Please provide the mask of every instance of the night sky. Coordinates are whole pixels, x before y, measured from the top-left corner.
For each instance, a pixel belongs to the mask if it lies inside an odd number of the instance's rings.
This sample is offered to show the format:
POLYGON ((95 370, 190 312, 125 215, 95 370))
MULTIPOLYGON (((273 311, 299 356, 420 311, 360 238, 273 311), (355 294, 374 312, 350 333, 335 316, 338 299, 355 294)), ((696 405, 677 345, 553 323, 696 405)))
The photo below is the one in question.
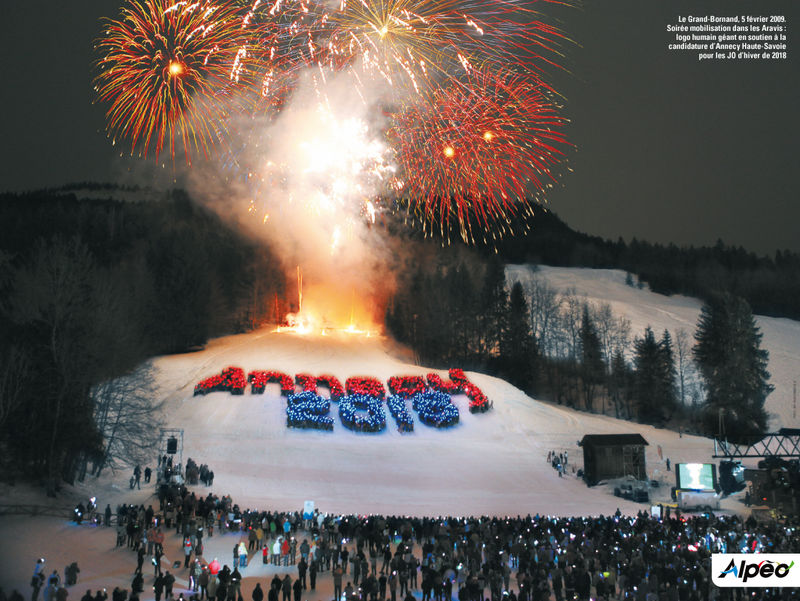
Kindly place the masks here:
MULTIPOLYGON (((800 151, 800 4, 795 0, 584 0, 580 8, 541 6, 577 44, 564 44, 563 71, 551 70, 553 84, 564 96, 565 114, 572 120, 567 134, 576 147, 569 159, 571 170, 549 197, 549 206, 575 229, 615 239, 619 236, 665 243, 711 245, 718 239, 765 254, 783 248, 800 252, 800 205, 797 194, 800 151), (667 45, 674 37, 665 30, 680 15, 785 15, 788 22, 788 59, 783 61, 698 61, 695 52, 668 52, 667 45)), ((92 44, 100 30, 99 17, 117 15, 119 0, 82 0, 56 3, 3 2, 0 11, 0 49, 2 53, 2 171, 0 190, 27 190, 80 181, 120 181, 128 163, 104 135, 103 107, 92 104, 92 44)))

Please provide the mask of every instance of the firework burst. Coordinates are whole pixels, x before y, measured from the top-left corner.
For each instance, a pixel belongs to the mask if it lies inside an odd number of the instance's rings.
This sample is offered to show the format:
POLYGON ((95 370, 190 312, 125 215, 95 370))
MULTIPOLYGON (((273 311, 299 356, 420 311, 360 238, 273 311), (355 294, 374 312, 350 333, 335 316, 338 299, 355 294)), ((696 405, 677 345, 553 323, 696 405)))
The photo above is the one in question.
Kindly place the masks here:
POLYGON ((435 2, 428 0, 342 0, 339 9, 330 15, 331 30, 327 40, 328 56, 348 57, 351 63, 360 63, 366 71, 399 89, 401 95, 410 92, 424 96, 454 78, 458 78, 487 63, 523 66, 527 69, 537 69, 536 60, 544 54, 557 52, 560 33, 540 20, 539 14, 524 3, 514 0, 442 0, 435 2))
POLYGON ((395 185, 407 203, 407 208, 427 224, 436 224, 445 236, 454 225, 465 241, 474 242, 476 230, 487 243, 487 234, 495 238, 506 233, 512 216, 530 210, 529 198, 549 186, 555 179, 553 170, 562 158, 566 143, 562 130, 564 124, 546 86, 536 78, 525 77, 498 67, 488 66, 471 72, 464 82, 455 82, 434 92, 431 103, 412 103, 395 115, 389 135, 396 149, 401 174, 395 185))
MULTIPOLYGON (((235 0, 129 0, 120 17, 105 24, 105 36, 96 44, 100 55, 96 85, 98 100, 107 104, 108 134, 129 144, 132 153, 159 155, 166 147, 174 160, 176 146, 182 146, 188 162, 191 149, 204 152, 231 129, 243 129, 235 143, 223 145, 225 160, 258 189, 277 190, 281 196, 288 182, 302 182, 300 199, 316 207, 333 207, 335 213, 364 213, 374 222, 377 198, 398 194, 408 211, 446 236, 455 228, 466 242, 503 236, 513 216, 531 210, 527 199, 551 185, 566 144, 555 91, 545 83, 545 65, 558 57, 563 34, 544 22, 534 6, 559 0, 235 0), (318 114, 330 117, 316 123, 318 114), (307 102, 298 112, 295 103, 307 102)), ((247 210, 267 216, 275 211, 252 201, 247 210)))
POLYGON ((204 0, 193 2, 176 2, 172 0, 134 0, 123 9, 120 18, 106 22, 104 35, 95 46, 100 56, 95 84, 98 100, 109 104, 107 119, 109 135, 116 141, 119 137, 130 142, 131 153, 154 151, 157 158, 166 145, 173 160, 177 141, 181 142, 188 163, 192 147, 206 153, 209 146, 220 135, 221 117, 228 109, 230 87, 240 76, 242 60, 247 51, 241 40, 241 19, 234 5, 204 0))

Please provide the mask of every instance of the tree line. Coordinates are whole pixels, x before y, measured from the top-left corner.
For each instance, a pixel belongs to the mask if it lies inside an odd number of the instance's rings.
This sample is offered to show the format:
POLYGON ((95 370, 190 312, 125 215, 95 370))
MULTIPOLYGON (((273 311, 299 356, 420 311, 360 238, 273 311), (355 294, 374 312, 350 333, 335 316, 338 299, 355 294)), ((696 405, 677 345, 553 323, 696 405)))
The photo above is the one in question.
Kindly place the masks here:
POLYGON ((442 253, 439 261, 412 261, 387 309, 386 324, 393 336, 415 350, 420 363, 435 366, 458 365, 500 376, 535 397, 580 409, 651 424, 690 430, 709 435, 721 434, 732 440, 744 440, 765 433, 767 421, 763 403, 773 387, 768 383, 767 352, 760 348, 761 337, 747 301, 726 293, 713 294, 704 305, 695 331, 655 332, 649 326, 641 333, 632 332, 629 320, 614 314, 609 304, 592 303, 572 289, 557 291, 538 275, 520 282, 508 276, 500 257, 486 258, 458 250, 442 253))
POLYGON ((0 195, 0 439, 5 474, 40 478, 53 494, 62 478, 70 482, 92 469, 96 472, 150 455, 159 440, 160 408, 149 358, 162 353, 185 352, 201 347, 210 337, 241 331, 285 313, 285 284, 280 264, 268 246, 248 238, 178 190, 162 193, 157 201, 131 202, 80 199, 65 189, 0 195))
POLYGON ((760 256, 741 247, 726 245, 720 240, 712 247, 679 247, 674 244, 655 244, 634 238, 629 242, 620 239, 613 241, 574 231, 553 212, 541 207, 524 223, 515 224, 514 229, 520 234, 493 241, 491 245, 480 246, 485 256, 496 254, 508 263, 530 263, 557 266, 621 269, 634 274, 654 291, 663 294, 683 294, 708 300, 721 291, 725 290, 747 301, 754 312, 760 315, 800 319, 800 253, 780 249, 772 256, 760 256))

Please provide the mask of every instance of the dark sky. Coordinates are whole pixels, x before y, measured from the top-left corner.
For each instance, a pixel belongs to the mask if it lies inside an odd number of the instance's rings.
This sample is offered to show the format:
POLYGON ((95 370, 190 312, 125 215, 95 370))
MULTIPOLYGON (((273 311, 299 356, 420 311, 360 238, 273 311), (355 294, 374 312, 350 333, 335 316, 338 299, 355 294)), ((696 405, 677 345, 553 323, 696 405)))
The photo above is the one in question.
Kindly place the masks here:
MULTIPOLYGON (((565 110, 570 119, 569 138, 577 146, 568 163, 572 170, 549 198, 550 207, 576 229, 598 235, 697 245, 712 244, 718 239, 762 253, 787 248, 800 252, 800 205, 797 192, 800 146, 800 2, 790 0, 585 0, 579 8, 542 9, 561 18, 561 26, 577 45, 565 45, 566 58, 561 61, 570 73, 553 73, 554 82, 565 98, 565 110), (788 61, 699 62, 695 53, 669 53, 667 27, 678 15, 784 15, 788 22, 788 61)), ((103 107, 92 104, 91 71, 93 41, 100 31, 99 17, 117 15, 120 0, 82 0, 56 3, 3 2, 0 11, 0 50, 3 56, 1 190, 25 190, 85 180, 116 181, 123 168, 104 132, 103 107)))

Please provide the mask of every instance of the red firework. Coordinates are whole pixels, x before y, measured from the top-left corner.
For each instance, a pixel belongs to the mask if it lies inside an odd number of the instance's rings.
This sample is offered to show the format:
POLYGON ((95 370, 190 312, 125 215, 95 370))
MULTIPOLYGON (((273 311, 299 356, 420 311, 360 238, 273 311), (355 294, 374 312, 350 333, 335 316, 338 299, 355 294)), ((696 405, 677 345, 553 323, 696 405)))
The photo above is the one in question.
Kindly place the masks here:
POLYGON ((114 139, 123 138, 129 141, 132 154, 138 146, 143 155, 154 149, 157 158, 166 144, 174 160, 176 140, 181 140, 188 163, 192 146, 205 152, 219 135, 221 116, 230 108, 227 94, 230 84, 238 79, 241 61, 246 52, 242 45, 241 19, 234 4, 200 0, 192 2, 169 0, 133 0, 123 9, 120 18, 106 22, 104 36, 95 44, 100 56, 95 84, 99 101, 110 105, 107 112, 108 132, 114 139))
POLYGON ((434 92, 431 104, 419 102, 409 105, 394 115, 389 135, 394 144, 400 169, 397 187, 408 204, 408 209, 419 216, 425 224, 438 224, 444 234, 455 224, 464 240, 474 241, 473 229, 479 229, 485 238, 487 233, 503 235, 511 216, 530 210, 529 199, 555 181, 554 168, 561 162, 566 142, 562 130, 564 122, 555 105, 549 100, 550 92, 538 79, 519 75, 500 68, 489 66, 472 72, 465 82, 451 84, 434 92))

